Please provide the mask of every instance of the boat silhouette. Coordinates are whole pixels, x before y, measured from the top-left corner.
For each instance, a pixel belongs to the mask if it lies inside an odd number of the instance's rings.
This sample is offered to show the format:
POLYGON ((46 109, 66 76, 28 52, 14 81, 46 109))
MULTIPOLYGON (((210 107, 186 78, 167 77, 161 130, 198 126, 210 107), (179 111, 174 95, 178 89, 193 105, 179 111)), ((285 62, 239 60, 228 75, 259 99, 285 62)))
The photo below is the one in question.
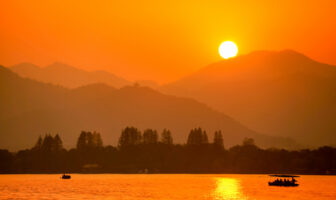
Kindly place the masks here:
POLYGON ((61 178, 64 179, 71 179, 71 176, 64 173, 61 178))
POLYGON ((271 186, 278 186, 291 187, 295 187, 299 186, 296 179, 294 179, 300 176, 292 175, 268 175, 271 177, 276 178, 275 180, 271 181, 268 182, 268 185, 271 186), (291 181, 290 179, 291 177, 291 181))

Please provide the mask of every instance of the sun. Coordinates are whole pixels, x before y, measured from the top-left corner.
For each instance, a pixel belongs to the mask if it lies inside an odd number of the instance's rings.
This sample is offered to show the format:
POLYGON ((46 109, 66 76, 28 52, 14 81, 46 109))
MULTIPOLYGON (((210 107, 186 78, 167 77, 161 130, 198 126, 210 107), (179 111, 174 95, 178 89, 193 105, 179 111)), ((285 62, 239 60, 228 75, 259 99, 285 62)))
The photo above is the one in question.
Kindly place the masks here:
POLYGON ((234 42, 230 41, 226 41, 222 43, 221 44, 219 47, 219 52, 220 56, 224 58, 225 59, 226 59, 236 56, 238 52, 238 48, 236 44, 234 42))

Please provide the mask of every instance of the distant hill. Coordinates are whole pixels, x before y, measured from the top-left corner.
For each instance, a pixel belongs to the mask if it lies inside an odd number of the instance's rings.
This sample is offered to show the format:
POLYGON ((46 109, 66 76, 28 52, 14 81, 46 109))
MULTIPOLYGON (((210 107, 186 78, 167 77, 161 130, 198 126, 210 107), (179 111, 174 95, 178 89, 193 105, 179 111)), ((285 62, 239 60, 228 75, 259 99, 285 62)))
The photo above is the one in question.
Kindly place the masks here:
POLYGON ((93 71, 91 72, 83 70, 61 63, 56 62, 52 64, 43 68, 42 68, 30 63, 23 63, 10 67, 11 70, 16 73, 23 77, 29 78, 46 83, 50 83, 70 88, 74 88, 90 84, 97 83, 104 83, 111 86, 118 88, 133 84, 133 83, 129 81, 105 71, 93 71))
POLYGON ((211 109, 205 105, 191 99, 176 97, 162 94, 146 87, 130 86, 118 89, 102 84, 94 84, 74 89, 68 89, 20 77, 6 68, 0 66, 0 148, 8 148, 12 150, 31 147, 39 135, 47 133, 59 133, 63 139, 66 147, 74 146, 81 130, 95 130, 101 132, 105 144, 116 144, 122 129, 127 126, 135 126, 141 129, 154 128, 161 132, 163 128, 169 128, 172 132, 175 142, 184 143, 191 128, 201 127, 207 130, 210 138, 215 130, 220 129, 224 132, 225 145, 230 146, 241 142, 244 137, 254 137, 258 145, 269 146, 293 147, 296 143, 289 139, 270 137, 252 131, 226 115, 211 109))
POLYGON ((313 145, 332 145, 336 143, 336 66, 333 66, 316 62, 301 54, 290 50, 275 52, 261 51, 218 62, 210 65, 178 81, 162 86, 159 91, 169 94, 186 97, 190 97, 205 103, 210 106, 231 116, 256 131, 277 136, 292 137, 301 142, 313 145))
POLYGON ((149 88, 155 89, 159 88, 160 85, 156 82, 151 80, 138 80, 133 84, 146 87, 151 87, 149 88))

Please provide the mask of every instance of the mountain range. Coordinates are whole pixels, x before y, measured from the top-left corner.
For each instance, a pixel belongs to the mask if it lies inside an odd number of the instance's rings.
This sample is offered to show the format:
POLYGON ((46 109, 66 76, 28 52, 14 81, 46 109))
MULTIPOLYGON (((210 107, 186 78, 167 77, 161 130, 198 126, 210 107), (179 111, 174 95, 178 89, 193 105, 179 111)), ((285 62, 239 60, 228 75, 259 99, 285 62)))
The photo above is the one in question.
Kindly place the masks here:
MULTIPOLYGON (((239 142, 244 136, 252 136, 259 137, 259 142, 266 146, 298 146, 291 140, 282 138, 293 138, 305 146, 336 145, 336 137, 336 66, 317 62, 300 53, 290 50, 283 51, 259 51, 214 63, 203 68, 179 80, 159 87, 155 82, 143 81, 136 84, 106 72, 99 72, 100 76, 93 72, 89 72, 59 63, 43 68, 27 63, 11 66, 10 70, 20 75, 20 77, 3 69, 3 73, 15 78, 16 82, 27 82, 28 87, 24 84, 15 84, 9 87, 13 91, 3 95, 2 101, 6 101, 5 112, 0 114, 8 120, 21 116, 21 120, 33 116, 22 116, 31 113, 37 117, 36 112, 50 112, 44 114, 46 118, 53 116, 62 118, 64 114, 76 108, 76 112, 70 112, 65 118, 73 115, 80 118, 86 116, 77 113, 88 111, 90 115, 97 116, 90 119, 86 117, 83 124, 88 125, 86 129, 94 129, 101 130, 107 137, 109 143, 115 143, 118 135, 123 126, 134 124, 143 129, 150 127, 159 129, 170 128, 176 132, 176 141, 183 142, 189 129, 199 125, 212 131, 219 128, 227 129, 228 139, 227 144, 231 145, 239 142), (113 119, 118 125, 114 127, 107 125, 107 118, 113 119), (23 95, 27 95, 23 99, 28 98, 25 102, 17 101, 23 95), (84 96, 80 101, 75 95, 79 93, 84 96), (242 131, 232 131, 233 127, 240 127, 242 131), (146 85, 156 89, 157 91, 138 85, 146 85), (107 105, 106 108, 112 108, 108 111, 98 106, 107 105), (156 101, 164 102, 171 110, 156 101), (133 106, 139 104, 134 100, 139 100, 141 108, 133 106), (31 85, 38 85, 38 89, 32 89, 31 85), (274 142, 273 138, 280 138, 278 142, 274 142), (164 116, 158 116, 161 109, 164 116), (168 114, 171 118, 162 118, 168 114), (200 112, 204 112, 204 116, 200 116, 200 112), (126 114, 132 112, 132 117, 126 114), (22 78, 27 77, 36 81, 22 78), (194 112, 199 114, 192 117, 194 112), (120 120, 115 114, 121 116, 120 120), (189 123, 181 125, 185 121, 189 123), (223 124, 231 124, 226 127, 223 124), (97 119, 101 120, 99 125, 97 119), (54 110, 56 115, 52 114, 54 110)), ((35 134, 50 131, 57 131, 55 124, 50 124, 43 129, 36 129, 35 134)), ((76 125, 66 122, 67 126, 74 132, 81 129, 80 125, 76 125)), ((64 128, 59 130, 68 135, 72 135, 64 128)), ((64 119, 55 119, 44 122, 60 121, 64 119)), ((7 82, 0 86, 5 90, 7 82)), ((59 124, 59 128, 65 125, 59 124)))
POLYGON ((65 64, 58 62, 56 62, 43 68, 38 66, 31 63, 22 63, 9 67, 12 71, 18 74, 22 77, 26 77, 32 79, 46 83, 51 83, 57 85, 63 86, 69 88, 75 88, 95 83, 104 83, 108 85, 116 88, 120 88, 128 85, 137 84, 154 88, 158 88, 158 84, 156 82, 149 80, 139 80, 135 82, 130 81, 123 78, 102 70, 92 71, 88 71, 84 70, 65 64))
POLYGON ((133 86, 128 86, 117 89, 105 84, 93 84, 73 89, 66 88, 21 77, 4 67, 0 67, 0 123, 0 148, 6 148, 13 150, 31 147, 36 141, 38 136, 48 133, 54 134, 60 133, 66 147, 74 147, 80 131, 85 130, 97 131, 101 133, 105 144, 116 144, 123 128, 127 126, 134 126, 143 130, 147 128, 153 128, 160 131, 165 128, 171 129, 175 143, 184 143, 191 128, 201 127, 208 131, 210 138, 215 130, 222 130, 226 147, 240 143, 246 137, 253 137, 258 145, 268 147, 273 146, 284 147, 293 146, 297 144, 289 139, 264 135, 251 130, 228 116, 192 99, 165 95, 147 87, 133 86))
POLYGON ((298 141, 311 146, 324 145, 336 145, 336 66, 320 63, 313 60, 300 53, 290 50, 278 51, 259 51, 215 63, 203 68, 196 72, 175 82, 164 85, 159 90, 164 93, 192 98, 204 103, 217 110, 225 113, 241 122, 241 123, 258 132, 276 136, 291 137, 298 141))

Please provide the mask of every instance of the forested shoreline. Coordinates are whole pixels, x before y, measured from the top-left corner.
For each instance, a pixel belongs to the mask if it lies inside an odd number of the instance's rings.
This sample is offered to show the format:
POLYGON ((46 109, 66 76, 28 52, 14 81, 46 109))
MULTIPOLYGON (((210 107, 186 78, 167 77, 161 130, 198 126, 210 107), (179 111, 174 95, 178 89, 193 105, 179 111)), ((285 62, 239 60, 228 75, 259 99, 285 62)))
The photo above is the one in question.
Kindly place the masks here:
POLYGON ((48 134, 43 137, 39 137, 36 143, 31 149, 21 150, 14 153, 4 149, 0 150, 0 173, 70 173, 281 173, 304 174, 336 174, 336 148, 325 146, 312 150, 308 149, 293 151, 272 148, 268 149, 262 149, 257 146, 252 138, 245 138, 241 145, 234 146, 229 149, 225 148, 221 131, 215 131, 213 141, 209 141, 206 131, 199 128, 192 129, 185 144, 174 144, 171 132, 165 128, 159 135, 156 130, 146 129, 143 133, 134 127, 126 127, 122 132, 117 146, 104 146, 100 134, 96 132, 82 131, 78 138, 76 147, 68 150, 63 148, 62 140, 59 135, 52 136, 48 134))

